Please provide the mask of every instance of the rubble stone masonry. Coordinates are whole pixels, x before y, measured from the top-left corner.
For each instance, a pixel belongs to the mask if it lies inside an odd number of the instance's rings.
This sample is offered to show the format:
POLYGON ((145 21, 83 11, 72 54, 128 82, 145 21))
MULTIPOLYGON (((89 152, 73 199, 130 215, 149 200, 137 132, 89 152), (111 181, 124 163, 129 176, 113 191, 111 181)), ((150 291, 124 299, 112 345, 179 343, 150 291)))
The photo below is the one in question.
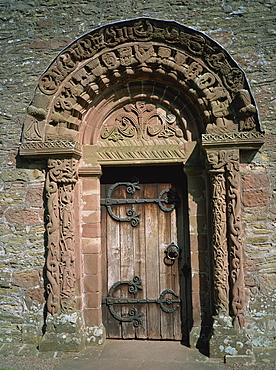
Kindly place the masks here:
MULTIPOLYGON (((275 21, 276 5, 274 0, 223 1, 219 0, 154 0, 144 1, 122 0, 32 0, 0 0, 0 177, 0 343, 38 343, 43 333, 45 297, 44 275, 46 238, 44 206, 44 190, 46 163, 43 159, 25 159, 18 155, 24 117, 40 76, 59 52, 71 42, 92 29, 113 22, 140 17, 148 17, 176 21, 206 34, 224 47, 245 72, 255 98, 265 136, 265 142, 259 151, 241 153, 241 165, 242 213, 246 307, 246 330, 252 342, 256 358, 260 361, 275 356, 276 304, 275 290, 276 286, 276 246, 275 219, 276 215, 275 192, 276 158, 276 98, 275 94, 276 72, 276 26, 275 21)), ((85 230, 85 237, 89 238, 91 230, 85 230)), ((91 295, 86 299, 95 299, 91 295)))

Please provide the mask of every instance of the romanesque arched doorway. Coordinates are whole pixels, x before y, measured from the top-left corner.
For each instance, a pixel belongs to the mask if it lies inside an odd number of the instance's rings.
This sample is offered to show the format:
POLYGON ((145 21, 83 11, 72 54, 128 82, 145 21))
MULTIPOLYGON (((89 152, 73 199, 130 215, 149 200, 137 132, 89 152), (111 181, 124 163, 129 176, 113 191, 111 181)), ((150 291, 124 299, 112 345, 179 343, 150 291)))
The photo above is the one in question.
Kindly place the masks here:
POLYGON ((20 154, 24 156, 39 156, 47 158, 48 170, 46 180, 48 251, 46 265, 47 293, 47 312, 55 318, 55 342, 60 343, 69 337, 79 343, 85 338, 92 342, 103 338, 102 322, 110 336, 189 340, 188 335, 193 329, 210 325, 213 316, 217 326, 233 321, 236 327, 243 328, 245 317, 239 183, 239 159, 241 150, 257 148, 263 141, 255 103, 243 72, 222 47, 201 33, 173 22, 144 19, 137 19, 102 27, 81 37, 62 51, 41 77, 25 121, 20 154), (138 304, 145 307, 147 325, 143 326, 138 304), (135 170, 142 179, 126 179, 135 170), (136 292, 141 291, 143 281, 145 295, 136 296, 136 292), (152 329, 151 324, 155 319, 158 329, 152 329), (78 323, 72 336, 72 322, 78 323))

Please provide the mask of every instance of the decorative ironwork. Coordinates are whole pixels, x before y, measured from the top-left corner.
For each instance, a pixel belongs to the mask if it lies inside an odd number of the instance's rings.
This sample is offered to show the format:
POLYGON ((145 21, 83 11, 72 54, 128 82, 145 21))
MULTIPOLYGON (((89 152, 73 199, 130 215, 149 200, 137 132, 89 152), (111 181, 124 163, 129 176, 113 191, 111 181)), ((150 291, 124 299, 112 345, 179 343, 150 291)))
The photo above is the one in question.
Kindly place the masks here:
POLYGON ((170 266, 174 265, 176 259, 178 259, 180 254, 180 249, 176 244, 172 242, 166 249, 164 252, 165 254, 164 261, 165 265, 170 266))
POLYGON ((124 285, 128 285, 128 292, 134 295, 137 295, 138 290, 142 290, 142 281, 139 276, 135 276, 132 281, 119 281, 113 284, 108 293, 107 297, 102 299, 102 303, 106 304, 112 316, 117 320, 121 322, 132 322, 134 327, 141 326, 142 322, 143 313, 139 313, 137 308, 130 308, 127 316, 123 317, 119 313, 115 311, 114 306, 116 304, 143 304, 154 303, 159 304, 161 309, 166 313, 172 313, 176 311, 179 307, 180 299, 175 299, 170 297, 164 298, 168 293, 176 298, 179 296, 171 289, 166 289, 160 293, 159 298, 155 299, 146 299, 148 298, 141 299, 124 297, 120 298, 114 297, 114 293, 119 287, 124 285), (174 303, 178 303, 174 306, 173 305, 174 303))
POLYGON ((158 204, 161 210, 165 212, 171 212, 176 206, 176 204, 180 201, 175 192, 170 189, 163 189, 159 194, 158 198, 154 199, 116 199, 112 198, 113 191, 121 186, 125 186, 127 194, 133 195, 136 190, 140 190, 140 187, 138 185, 139 181, 138 180, 131 182, 118 182, 111 186, 105 199, 101 199, 101 205, 105 205, 109 214, 114 220, 124 222, 130 222, 133 227, 137 226, 140 222, 139 215, 140 217, 140 213, 136 213, 136 211, 132 208, 126 211, 126 217, 120 217, 115 214, 112 209, 113 206, 127 205, 142 204, 154 203, 158 204))

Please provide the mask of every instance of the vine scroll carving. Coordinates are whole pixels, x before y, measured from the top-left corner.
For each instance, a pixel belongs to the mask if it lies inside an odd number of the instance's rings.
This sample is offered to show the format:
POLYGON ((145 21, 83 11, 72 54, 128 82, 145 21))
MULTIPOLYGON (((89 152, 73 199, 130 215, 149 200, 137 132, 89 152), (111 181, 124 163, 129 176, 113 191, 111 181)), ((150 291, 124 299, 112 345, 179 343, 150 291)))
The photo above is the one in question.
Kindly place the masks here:
POLYGON ((239 182, 239 153, 237 148, 232 150, 211 150, 207 152, 207 163, 211 177, 212 194, 213 234, 212 244, 213 254, 213 268, 215 295, 215 302, 216 314, 225 313, 230 313, 234 319, 234 325, 237 327, 244 327, 244 284, 241 234, 242 230, 241 223, 241 208, 239 182))
POLYGON ((63 312, 70 312, 74 310, 75 306, 75 259, 74 236, 74 218, 73 214, 74 194, 74 187, 77 180, 76 171, 77 160, 73 159, 48 159, 48 170, 45 184, 47 203, 47 226, 48 246, 46 263, 47 287, 47 311, 53 315, 63 312))

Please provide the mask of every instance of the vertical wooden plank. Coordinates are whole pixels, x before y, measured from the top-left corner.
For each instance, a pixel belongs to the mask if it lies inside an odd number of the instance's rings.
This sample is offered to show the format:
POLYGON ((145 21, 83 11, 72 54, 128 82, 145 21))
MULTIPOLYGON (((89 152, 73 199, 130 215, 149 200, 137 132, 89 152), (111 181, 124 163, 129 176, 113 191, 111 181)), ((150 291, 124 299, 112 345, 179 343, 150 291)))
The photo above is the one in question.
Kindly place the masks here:
MULTIPOLYGON (((107 214, 106 207, 102 205, 101 208, 101 240, 102 262, 102 293, 103 297, 107 296, 108 291, 107 270, 107 228, 106 224, 107 214)), ((103 323, 106 329, 106 333, 108 333, 108 309, 106 305, 102 305, 102 307, 103 323)), ((105 184, 101 184, 101 198, 105 198, 106 196, 106 186, 105 184)))
MULTIPOLYGON (((172 241, 171 230, 171 212, 163 212, 158 206, 158 215, 159 231, 158 235, 159 239, 160 271, 160 293, 166 289, 172 289, 172 266, 165 265, 164 259, 165 255, 164 251, 172 241)), ((173 339, 173 314, 164 312, 160 306, 161 324, 161 339, 173 339)), ((168 189, 170 186, 170 184, 160 184, 158 187, 158 194, 164 189, 168 189)), ((171 298, 171 295, 167 295, 163 298, 171 298)), ((168 308, 172 308, 170 306, 164 305, 168 308)))
MULTIPOLYGON (((134 261, 133 238, 133 227, 130 222, 119 222, 120 226, 120 248, 121 252, 120 256, 121 260, 121 281, 132 281, 134 276, 134 261)), ((135 334, 134 327, 132 322, 122 322, 122 338, 127 339, 135 338, 135 334)), ((123 205, 118 207, 119 208, 118 212, 121 218, 127 218, 127 211, 133 207, 130 205, 123 205)), ((126 187, 120 187, 119 197, 120 199, 133 198, 126 191, 126 187)), ((135 306, 127 304, 121 306, 121 313, 123 317, 127 317, 129 313, 129 309, 135 306)), ((128 292, 128 287, 126 286, 121 288, 121 297, 129 297, 133 298, 134 296, 128 292)))
MULTIPOLYGON (((106 222, 107 230, 107 269, 108 291, 111 287, 111 286, 121 278, 120 271, 120 232, 119 223, 111 218, 110 215, 107 215, 107 224, 106 222)), ((109 338, 122 338, 121 327, 120 322, 114 318, 110 313, 109 315, 108 326, 109 338)), ((109 189, 112 184, 108 184, 109 189)))
MULTIPOLYGON (((159 296, 160 289, 159 272, 160 266, 159 259, 158 220, 158 206, 155 204, 145 204, 145 227, 146 261, 146 282, 145 280, 147 298, 154 299, 159 296)), ((153 303, 147 305, 147 319, 148 337, 151 339, 161 339, 160 326, 161 315, 160 314, 160 309, 158 305, 153 303)), ((147 184, 145 191, 145 197, 154 199, 158 196, 157 191, 157 186, 154 184, 147 184)))
MULTIPOLYGON (((173 338, 171 339, 180 340, 182 339, 181 326, 181 302, 178 309, 172 314, 173 316, 172 330, 173 338)), ((180 288, 179 270, 179 266, 181 255, 175 262, 172 268, 171 275, 172 273, 172 288, 177 295, 178 295, 178 299, 181 299, 180 288)), ((171 229, 172 241, 173 241, 180 247, 181 242, 180 242, 178 233, 177 224, 177 219, 176 210, 173 210, 171 214, 171 229)), ((178 197, 181 198, 181 195, 178 191, 178 197)))
MULTIPOLYGON (((141 204, 134 207, 140 215, 140 224, 135 228, 133 236, 133 243, 135 251, 135 257, 134 255, 135 263, 135 275, 137 275, 141 278, 143 290, 138 292, 137 297, 140 298, 147 298, 146 279, 146 249, 145 230, 146 226, 145 213, 145 204, 141 204)), ((144 314, 142 318, 142 323, 135 331, 137 339, 148 339, 147 328, 147 304, 138 304, 137 307, 140 313, 144 314)), ((137 193, 136 198, 144 199, 145 197, 144 190, 146 185, 142 183, 143 184, 139 184, 140 187, 139 198, 137 193)))

